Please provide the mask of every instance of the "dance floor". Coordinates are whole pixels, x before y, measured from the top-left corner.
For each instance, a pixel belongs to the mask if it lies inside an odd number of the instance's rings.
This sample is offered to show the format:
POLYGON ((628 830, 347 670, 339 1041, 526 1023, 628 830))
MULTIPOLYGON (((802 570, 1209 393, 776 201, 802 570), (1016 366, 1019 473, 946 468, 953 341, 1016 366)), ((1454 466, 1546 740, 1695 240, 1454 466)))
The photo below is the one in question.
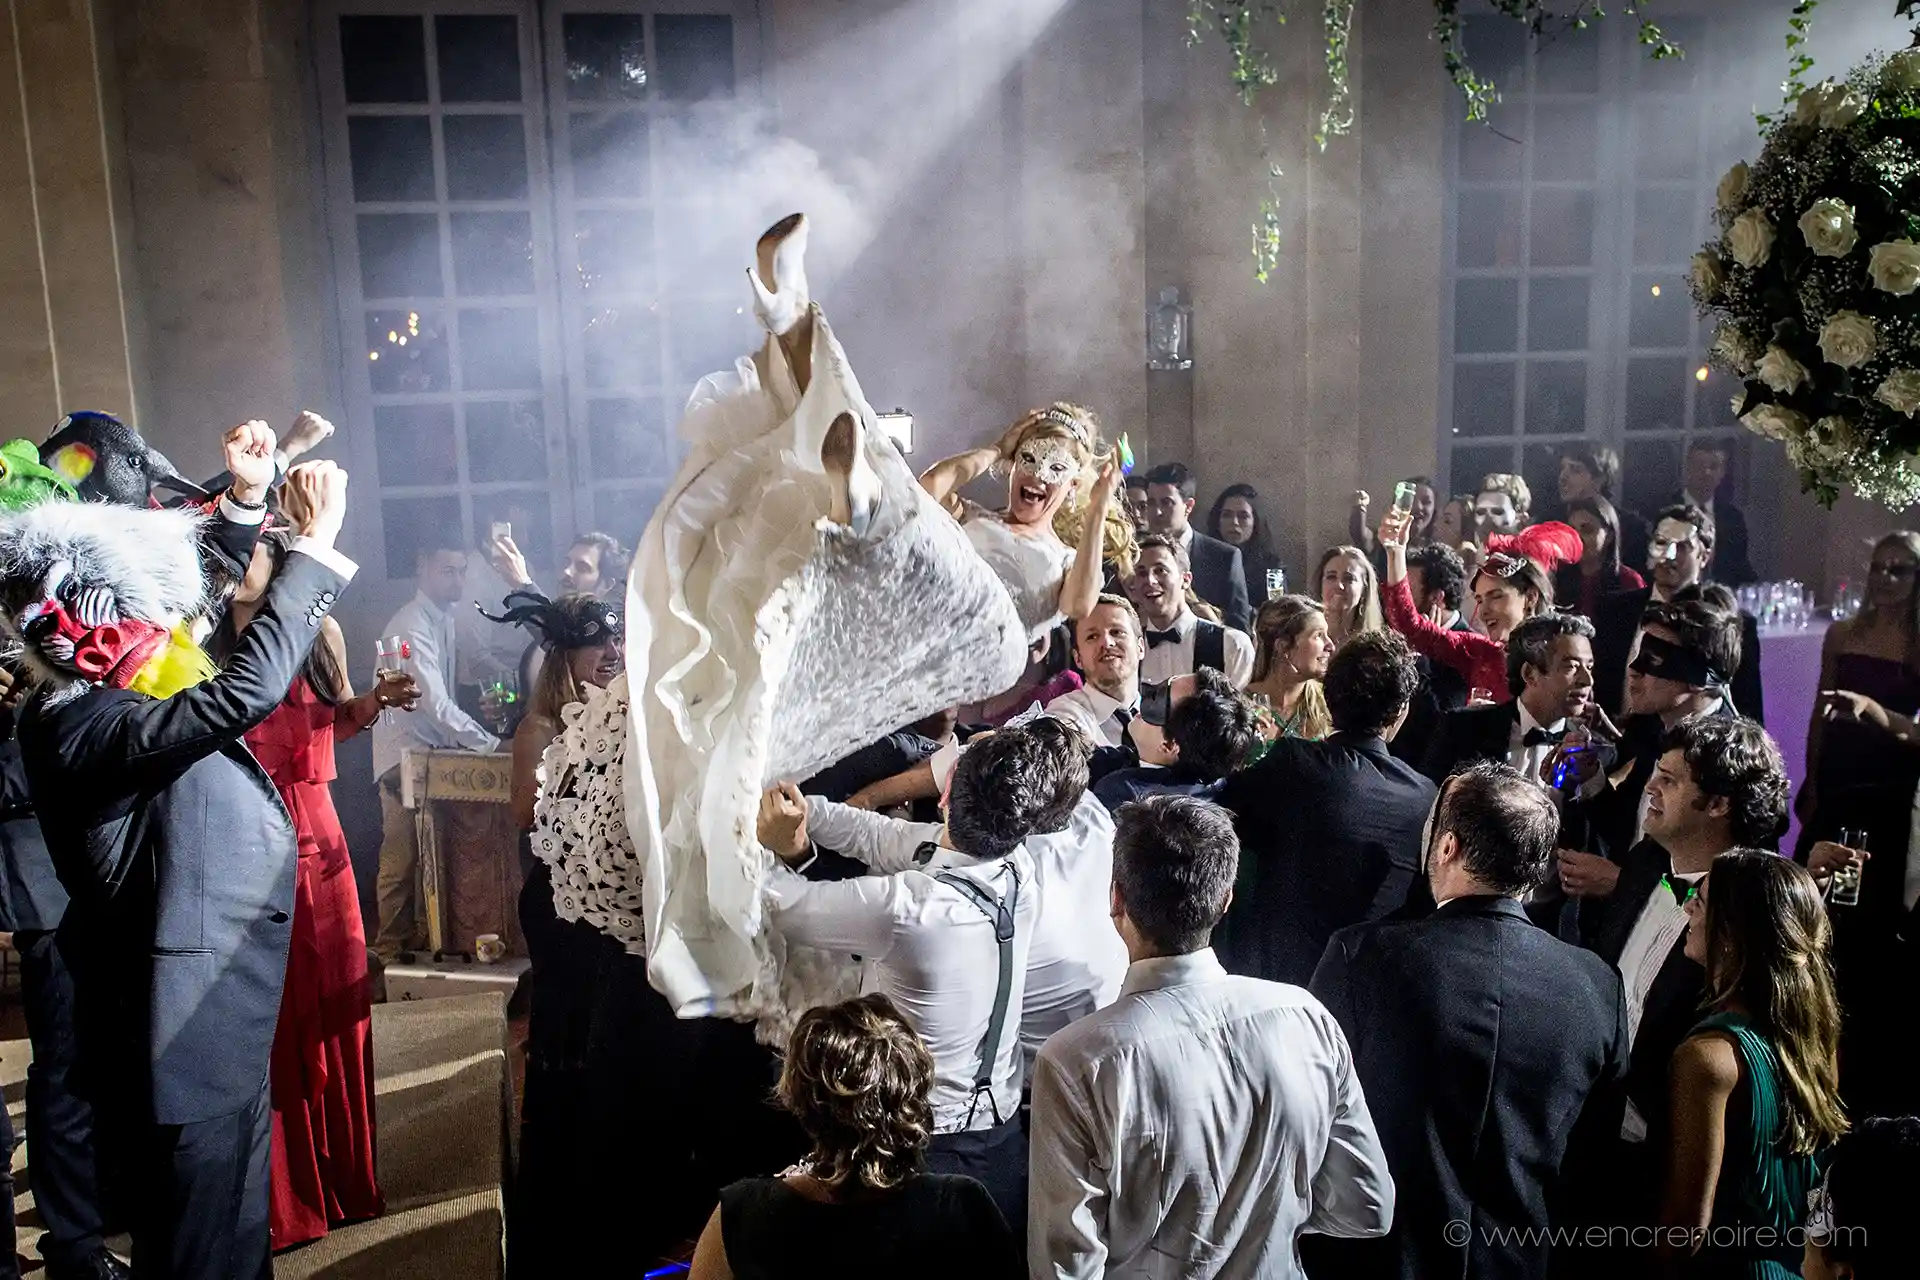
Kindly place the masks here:
MULTIPOLYGON (((325 1239, 275 1259, 275 1280, 374 1280, 403 1275, 409 1280, 482 1280, 503 1275, 503 1171, 510 1166, 514 1083, 509 1061, 504 999, 497 992, 376 1005, 372 1014, 376 1069, 379 1176, 390 1208, 385 1218, 337 1230, 325 1239)), ((25 1040, 0 1041, 0 1079, 16 1133, 23 1132, 25 1070, 30 1056, 25 1040)), ((21 1253, 39 1271, 36 1242, 40 1229, 30 1193, 31 1153, 22 1141, 14 1156, 21 1253)), ((113 1242, 125 1254, 126 1240, 113 1242)))

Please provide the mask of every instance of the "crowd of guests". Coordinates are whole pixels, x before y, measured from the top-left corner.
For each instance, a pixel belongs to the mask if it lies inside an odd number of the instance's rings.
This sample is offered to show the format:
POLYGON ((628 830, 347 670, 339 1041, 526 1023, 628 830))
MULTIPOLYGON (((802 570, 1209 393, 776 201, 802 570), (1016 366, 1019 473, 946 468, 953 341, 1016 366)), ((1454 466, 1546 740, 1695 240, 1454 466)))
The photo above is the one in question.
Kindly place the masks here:
MULTIPOLYGON (((1791 788, 1759 699, 1756 631, 1726 588, 1750 579, 1744 520, 1724 496, 1725 449, 1693 447, 1675 501, 1646 520, 1618 505, 1619 461, 1608 449, 1569 448, 1551 513, 1511 474, 1446 501, 1423 476, 1379 519, 1357 493, 1349 536, 1289 593, 1258 492, 1231 485, 1195 529, 1196 477, 1176 462, 1129 476, 1130 563, 1075 554, 1013 690, 903 727, 815 776, 768 789, 754 833, 774 861, 765 910, 787 943, 860 956, 866 996, 806 1013, 777 1055, 735 1022, 675 1019, 636 957, 585 924, 558 919, 550 871, 523 840, 520 922, 529 949, 527 1076, 507 1240, 512 1275, 631 1270, 679 1253, 696 1276, 1493 1276, 1889 1276, 1910 1271, 1920 1240, 1899 1192, 1920 1177, 1920 1087, 1904 1064, 1920 874, 1907 850, 1920 768, 1920 535, 1893 533, 1875 546, 1865 609, 1828 633, 1797 849, 1779 850, 1791 788), (1835 882, 1858 875, 1858 905, 1829 900, 1835 882)), ((621 673, 626 552, 605 533, 576 538, 548 595, 507 532, 486 549, 520 696, 513 716, 459 697, 472 619, 465 538, 430 539, 416 560, 416 594, 381 628, 408 656, 360 693, 328 606, 351 572, 328 547, 342 502, 251 424, 227 441, 231 486, 212 509, 247 533, 243 556, 208 556, 213 694, 252 682, 296 591, 318 636, 208 732, 263 771, 291 823, 290 951, 273 982, 265 1087, 223 1141, 266 1163, 220 1236, 178 1230, 193 1202, 133 1191, 159 1113, 96 1115, 52 911, 10 921, 35 1004, 28 1116, 50 1276, 125 1275, 103 1234, 127 1223, 161 1275, 266 1275, 268 1255, 384 1209, 374 1173, 368 966, 420 950, 418 851, 398 768, 405 747, 511 752, 515 824, 531 833, 545 754, 571 705, 621 673), (385 830, 370 948, 330 789, 335 741, 371 728, 385 830)), ((11 883, 48 858, 18 741, 7 735, 4 849, 11 883)))

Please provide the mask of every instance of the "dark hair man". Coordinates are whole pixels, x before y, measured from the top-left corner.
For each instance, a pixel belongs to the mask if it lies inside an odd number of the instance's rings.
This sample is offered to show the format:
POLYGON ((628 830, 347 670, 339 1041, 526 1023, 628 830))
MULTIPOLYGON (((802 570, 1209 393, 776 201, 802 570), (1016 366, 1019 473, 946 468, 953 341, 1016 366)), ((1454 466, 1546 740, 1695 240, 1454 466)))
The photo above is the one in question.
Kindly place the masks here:
POLYGON ((1146 520, 1149 531, 1170 537, 1187 550, 1195 590, 1200 598, 1220 610, 1227 625, 1244 632, 1250 630, 1252 613, 1240 550, 1194 529, 1190 522, 1197 496, 1197 481, 1186 465, 1177 462, 1158 465, 1147 472, 1146 520))
POLYGON ((1208 943, 1233 891, 1239 852, 1230 815, 1198 797, 1159 796, 1124 807, 1118 816, 1110 910, 1132 960, 1120 1000, 1053 1035, 1039 1055, 1033 1082, 1031 1270, 1036 1274, 1086 1275, 1156 1269, 1166 1242, 1206 1241, 1209 1270, 1249 1276, 1294 1274, 1298 1236, 1309 1231, 1332 1236, 1378 1236, 1392 1219, 1393 1190, 1341 1030, 1321 1004, 1298 987, 1227 975, 1208 943))
POLYGON ((1537 785, 1503 763, 1481 762, 1445 782, 1436 806, 1425 870, 1438 909, 1424 918, 1358 924, 1333 936, 1310 984, 1346 1029, 1397 1184, 1395 1222, 1383 1242, 1315 1242, 1309 1260, 1326 1259, 1326 1273, 1360 1277, 1416 1275, 1546 1275, 1549 1190, 1557 1186, 1574 1119, 1587 1111, 1614 1113, 1613 1089, 1625 1069, 1628 1039, 1620 980, 1609 965, 1533 926, 1519 900, 1545 880, 1559 823, 1553 802, 1537 785), (1455 1222, 1475 1224, 1472 1232, 1452 1234, 1455 1222))
POLYGON ((1223 673, 1206 667, 1166 682, 1166 698, 1143 696, 1141 713, 1129 727, 1129 736, 1142 762, 1139 767, 1118 769, 1100 778, 1093 792, 1111 811, 1128 802, 1159 794, 1213 794, 1224 780, 1248 764, 1263 744, 1258 716, 1252 705, 1223 673))
POLYGON ((1220 791, 1220 802, 1233 812, 1249 864, 1217 945, 1229 970, 1278 981, 1305 982, 1335 930, 1396 911, 1405 904, 1419 870, 1420 836, 1434 793, 1433 784, 1389 752, 1389 744, 1405 718, 1419 679, 1414 656, 1401 636, 1385 630, 1360 633, 1338 649, 1329 667, 1324 687, 1335 731, 1323 741, 1284 738, 1272 743, 1264 758, 1227 781, 1220 791))

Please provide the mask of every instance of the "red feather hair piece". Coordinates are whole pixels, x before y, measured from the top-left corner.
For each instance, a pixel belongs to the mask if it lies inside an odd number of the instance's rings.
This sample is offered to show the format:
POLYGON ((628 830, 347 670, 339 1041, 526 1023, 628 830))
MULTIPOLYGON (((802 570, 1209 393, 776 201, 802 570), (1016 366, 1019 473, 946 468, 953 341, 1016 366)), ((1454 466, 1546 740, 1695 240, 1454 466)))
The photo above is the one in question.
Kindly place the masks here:
POLYGON ((1564 564, 1578 562, 1584 553, 1584 544, 1577 530, 1562 522, 1547 521, 1532 525, 1513 535, 1490 534, 1487 541, 1489 552, 1502 551, 1526 556, 1539 564, 1550 575, 1564 564))

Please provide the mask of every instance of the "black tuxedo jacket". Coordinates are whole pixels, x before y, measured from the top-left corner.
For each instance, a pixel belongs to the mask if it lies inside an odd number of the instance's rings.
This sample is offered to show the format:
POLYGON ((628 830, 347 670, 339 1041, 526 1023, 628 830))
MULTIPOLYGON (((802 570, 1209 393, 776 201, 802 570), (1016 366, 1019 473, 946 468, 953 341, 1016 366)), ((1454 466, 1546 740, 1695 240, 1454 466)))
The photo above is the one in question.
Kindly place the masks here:
POLYGON ((1420 839, 1436 788, 1408 765, 1392 757, 1381 738, 1336 734, 1321 742, 1282 738, 1258 763, 1226 780, 1217 800, 1233 814, 1243 848, 1235 898, 1215 935, 1215 948, 1230 971, 1277 981, 1304 984, 1334 931, 1365 920, 1379 919, 1402 906, 1419 871, 1420 839))
POLYGON ((12 738, 9 715, 5 740, 0 740, 0 929, 15 934, 46 932, 58 927, 67 907, 67 895, 58 880, 34 811, 18 742, 12 738))
MULTIPOLYGON (((1675 941, 1649 988, 1637 1028, 1625 1089, 1649 1127, 1650 1135, 1665 1132, 1669 1107, 1668 1072, 1673 1053, 1702 1015, 1700 1005, 1704 984, 1703 967, 1684 956, 1685 933, 1675 941)), ((1597 903, 1591 933, 1591 950, 1618 970, 1626 944, 1651 895, 1670 892, 1662 882, 1672 863, 1666 850, 1654 840, 1644 839, 1623 858, 1620 879, 1613 894, 1597 903)))
POLYGON ((1423 771, 1435 783, 1442 782, 1458 769, 1484 760, 1503 761, 1508 759, 1514 726, 1518 723, 1519 709, 1517 701, 1511 699, 1507 703, 1459 708, 1442 716, 1432 737, 1424 760, 1423 771))
POLYGON ((1189 547, 1189 560, 1195 594, 1221 611, 1226 624, 1242 631, 1250 631, 1253 617, 1240 549, 1194 529, 1189 547))
POLYGON ((1518 903, 1498 896, 1450 900, 1423 920, 1361 924, 1333 936, 1310 985, 1344 1029, 1397 1188, 1393 1229, 1382 1241, 1324 1242, 1329 1267, 1314 1267, 1313 1275, 1368 1276, 1538 1277, 1546 1273, 1547 1245, 1540 1241, 1498 1241, 1493 1232, 1545 1229, 1570 1143, 1595 1138, 1619 1117, 1618 1085, 1626 1070, 1628 1035, 1620 978, 1607 963, 1534 927, 1518 903), (1449 1240, 1448 1224, 1457 1220, 1474 1226, 1468 1241, 1449 1240))
POLYGON ((162 701, 128 690, 93 688, 62 700, 35 700, 22 714, 19 733, 22 756, 53 865, 72 900, 60 930, 60 949, 73 970, 84 1091, 136 1107, 146 1103, 155 1124, 185 1124, 232 1114, 254 1100, 265 1081, 288 953, 298 841, 272 781, 242 743, 243 733, 266 718, 285 697, 345 579, 315 558, 289 555, 222 675, 162 701))
MULTIPOLYGON (((1623 714, 1628 662, 1644 611, 1651 598, 1651 586, 1638 589, 1611 593, 1598 600, 1592 621, 1596 632, 1593 640, 1595 696, 1608 713, 1617 719, 1623 714)), ((1735 708, 1744 716, 1764 725, 1764 698, 1761 679, 1759 634, 1756 620, 1744 611, 1741 615, 1742 637, 1742 661, 1731 682, 1730 691, 1735 708)))

